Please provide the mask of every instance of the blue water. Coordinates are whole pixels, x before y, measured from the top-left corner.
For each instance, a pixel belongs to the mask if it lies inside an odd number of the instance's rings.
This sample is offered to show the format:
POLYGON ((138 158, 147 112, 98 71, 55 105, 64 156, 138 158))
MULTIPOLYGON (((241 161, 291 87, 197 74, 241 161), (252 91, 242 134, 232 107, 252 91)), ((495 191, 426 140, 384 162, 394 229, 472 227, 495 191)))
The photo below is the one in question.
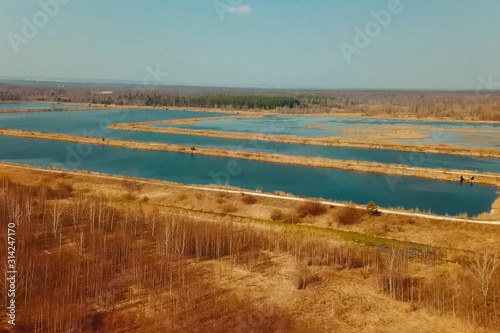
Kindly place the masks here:
POLYGON ((0 103, 0 110, 53 110, 57 110, 69 108, 87 108, 86 106, 78 105, 63 104, 53 103, 0 103))
POLYGON ((392 164, 401 164, 414 167, 439 168, 500 173, 500 160, 468 157, 442 154, 431 154, 386 150, 315 146, 248 140, 241 140, 157 133, 112 130, 108 129, 108 124, 165 120, 170 119, 199 118, 221 116, 217 113, 196 112, 167 110, 94 110, 90 111, 69 111, 16 113, 0 114, 0 128, 78 135, 145 142, 168 143, 189 146, 275 153, 297 156, 318 157, 345 160, 351 160, 392 164))
POLYGON ((493 202, 497 196, 495 187, 462 185, 452 182, 444 182, 406 177, 394 177, 378 174, 358 173, 336 170, 274 164, 254 161, 229 159, 160 151, 148 151, 35 139, 8 137, 0 136, 0 160, 7 162, 25 164, 40 167, 57 167, 67 169, 87 170, 104 173, 170 181, 185 184, 213 184, 228 185, 250 190, 261 189, 266 192, 272 192, 278 190, 299 195, 365 204, 374 200, 380 207, 402 207, 409 209, 418 207, 422 211, 431 211, 437 214, 449 214, 454 215, 466 213, 471 216, 489 211, 493 202))

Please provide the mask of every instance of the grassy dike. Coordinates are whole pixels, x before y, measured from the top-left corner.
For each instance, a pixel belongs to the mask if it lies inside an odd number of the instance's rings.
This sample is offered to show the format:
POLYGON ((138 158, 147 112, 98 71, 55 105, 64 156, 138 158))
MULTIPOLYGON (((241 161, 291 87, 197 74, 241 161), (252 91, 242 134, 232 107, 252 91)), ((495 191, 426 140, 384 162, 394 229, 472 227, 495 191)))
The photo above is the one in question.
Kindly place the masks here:
POLYGON ((87 196, 101 197, 119 208, 133 203, 142 205, 145 211, 160 209, 163 213, 181 215, 216 222, 223 222, 227 219, 242 224, 250 224, 265 228, 278 229, 296 236, 307 236, 327 240, 348 241, 370 246, 394 246, 422 251, 430 251, 432 247, 444 250, 474 251, 486 248, 493 251, 500 250, 500 236, 497 225, 459 223, 444 219, 436 220, 419 216, 414 217, 385 214, 373 216, 361 212, 348 225, 338 222, 342 207, 332 203, 323 214, 316 216, 307 216, 293 223, 271 220, 270 216, 274 210, 279 209, 288 214, 295 214, 302 202, 291 200, 285 197, 255 195, 255 202, 248 204, 243 202, 241 193, 216 187, 205 188, 200 186, 187 186, 169 182, 100 174, 86 171, 70 171, 38 168, 13 164, 0 163, 0 177, 28 186, 38 186, 46 183, 55 188, 71 189, 72 195, 77 196, 81 194, 87 196))

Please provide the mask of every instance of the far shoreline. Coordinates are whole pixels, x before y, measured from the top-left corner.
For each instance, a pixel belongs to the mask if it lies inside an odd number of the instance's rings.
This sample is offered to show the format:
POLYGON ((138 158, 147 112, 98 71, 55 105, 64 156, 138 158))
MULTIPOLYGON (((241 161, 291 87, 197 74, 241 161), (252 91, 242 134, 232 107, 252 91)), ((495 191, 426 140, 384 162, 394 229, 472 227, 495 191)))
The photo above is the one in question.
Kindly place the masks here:
MULTIPOLYGON (((450 122, 463 123, 472 123, 500 124, 500 121, 486 120, 476 120, 467 118, 461 119, 457 119, 446 117, 436 117, 430 116, 417 117, 409 115, 396 115, 378 114, 366 115, 359 112, 353 112, 348 110, 332 108, 330 112, 316 112, 307 109, 306 113, 302 112, 294 112, 292 108, 290 113, 282 113, 272 109, 249 109, 245 110, 221 108, 189 107, 167 106, 123 105, 94 103, 50 101, 26 100, 24 101, 1 101, 0 104, 34 103, 57 104, 62 104, 80 106, 85 106, 92 109, 85 109, 86 110, 120 109, 141 110, 141 109, 160 110, 190 111, 199 112, 210 112, 230 114, 258 114, 264 116, 292 116, 296 117, 341 118, 366 119, 398 120, 419 121, 450 122)), ((0 110, 0 113, 25 112, 60 111, 70 111, 79 110, 83 111, 84 109, 40 110, 23 109, 17 110, 0 110)))

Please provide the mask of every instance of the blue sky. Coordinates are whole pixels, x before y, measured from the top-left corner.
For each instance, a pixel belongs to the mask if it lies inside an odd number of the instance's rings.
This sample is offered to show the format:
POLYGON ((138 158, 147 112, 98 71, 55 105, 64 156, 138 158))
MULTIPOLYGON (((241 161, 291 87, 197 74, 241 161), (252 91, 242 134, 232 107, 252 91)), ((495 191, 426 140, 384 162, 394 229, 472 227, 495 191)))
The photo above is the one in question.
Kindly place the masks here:
POLYGON ((58 12, 43 22, 43 9, 39 1, 26 0, 20 1, 0 0, 0 77, 142 80, 148 73, 147 68, 158 68, 170 74, 164 83, 200 85, 324 88, 419 89, 477 89, 481 78, 491 77, 500 83, 500 0, 401 0, 396 14, 372 33, 373 37, 346 60, 341 45, 355 46, 356 26, 365 34, 367 25, 376 21, 371 13, 386 10, 398 0, 216 0, 221 12, 216 11, 213 0, 156 0, 142 1, 120 0, 41 0, 47 3, 60 1, 58 12), (41 26, 33 36, 22 35, 26 20, 34 24, 36 14, 41 26))

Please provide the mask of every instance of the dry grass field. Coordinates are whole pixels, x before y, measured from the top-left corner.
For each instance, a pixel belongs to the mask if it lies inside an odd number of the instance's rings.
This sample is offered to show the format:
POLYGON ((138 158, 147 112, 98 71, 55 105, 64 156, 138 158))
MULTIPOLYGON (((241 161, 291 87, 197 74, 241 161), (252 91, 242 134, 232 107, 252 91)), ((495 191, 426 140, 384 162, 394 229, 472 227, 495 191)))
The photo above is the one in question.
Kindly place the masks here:
MULTIPOLYGON (((278 199, 258 198, 246 195, 211 192, 160 182, 143 183, 135 179, 99 176, 83 172, 57 174, 35 169, 20 169, 3 164, 0 170, 0 219, 2 244, 6 243, 5 227, 10 220, 17 222, 18 266, 18 320, 14 332, 375 332, 496 332, 500 326, 498 310, 500 284, 497 258, 492 253, 500 249, 498 227, 401 218, 388 215, 374 216, 347 208, 323 206, 313 202, 293 203, 278 199), (354 230, 360 234, 342 233, 354 230)), ((6 257, 6 247, 1 246, 0 257, 6 257)), ((5 317, 0 324, 8 330, 5 317)))

